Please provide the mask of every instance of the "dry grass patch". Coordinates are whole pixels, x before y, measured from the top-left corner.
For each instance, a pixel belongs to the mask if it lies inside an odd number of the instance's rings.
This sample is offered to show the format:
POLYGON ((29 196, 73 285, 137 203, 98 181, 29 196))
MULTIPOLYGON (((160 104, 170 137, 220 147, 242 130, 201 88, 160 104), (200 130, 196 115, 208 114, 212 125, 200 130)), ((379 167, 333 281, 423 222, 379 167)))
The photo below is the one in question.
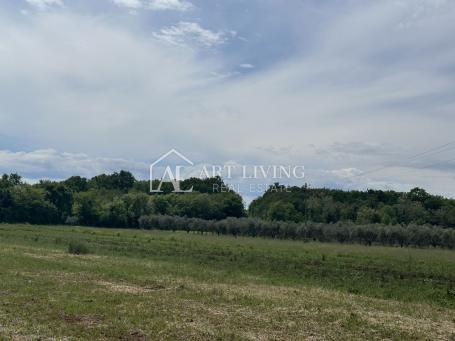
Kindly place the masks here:
POLYGON ((202 330, 207 331, 207 325, 246 326, 251 329, 241 333, 246 339, 257 340, 318 339, 338 339, 343 334, 345 339, 349 339, 352 324, 371 339, 380 339, 384 332, 392 334, 400 333, 410 338, 433 340, 455 340, 455 311, 448 309, 438 308, 424 304, 412 304, 411 309, 408 303, 377 299, 317 288, 297 288, 256 285, 231 285, 219 283, 192 283, 186 285, 194 290, 204 291, 208 296, 215 290, 225 297, 228 303, 213 306, 190 300, 184 304, 199 321, 192 327, 203 326, 202 330), (247 307, 241 302, 253 298, 257 302, 247 307), (378 336, 374 335, 375 330, 378 336))
POLYGON ((81 325, 87 328, 92 328, 101 327, 102 325, 102 319, 100 316, 88 315, 62 315, 62 320, 69 324, 74 324, 81 325))
POLYGON ((140 286, 132 284, 122 283, 118 283, 106 281, 96 281, 95 283, 106 288, 111 291, 114 292, 133 294, 141 294, 158 291, 178 290, 179 286, 168 287, 164 284, 160 283, 156 283, 150 284, 146 286, 140 286))

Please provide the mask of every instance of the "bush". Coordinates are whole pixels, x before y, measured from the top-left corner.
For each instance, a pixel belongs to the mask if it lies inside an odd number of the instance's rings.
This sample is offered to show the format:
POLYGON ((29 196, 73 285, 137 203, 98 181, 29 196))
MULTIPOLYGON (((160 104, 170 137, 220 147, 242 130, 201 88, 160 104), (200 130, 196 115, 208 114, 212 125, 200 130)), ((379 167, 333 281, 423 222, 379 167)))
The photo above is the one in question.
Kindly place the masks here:
POLYGON ((90 251, 89 252, 89 248, 85 243, 78 241, 73 241, 69 243, 68 248, 68 253, 78 255, 88 254, 90 251))
POLYGON ((437 226, 411 224, 406 226, 398 225, 367 224, 361 225, 340 222, 332 224, 305 222, 301 223, 291 222, 262 220, 255 218, 236 218, 232 217, 221 220, 207 220, 177 216, 151 215, 139 217, 139 226, 144 229, 175 230, 182 230, 187 232, 210 233, 225 235, 274 238, 283 239, 313 240, 323 242, 359 243, 367 245, 375 245, 431 247, 455 248, 455 230, 442 228, 437 226))
POLYGON ((68 225, 77 225, 78 223, 79 222, 77 217, 73 216, 68 216, 65 221, 65 224, 68 225))

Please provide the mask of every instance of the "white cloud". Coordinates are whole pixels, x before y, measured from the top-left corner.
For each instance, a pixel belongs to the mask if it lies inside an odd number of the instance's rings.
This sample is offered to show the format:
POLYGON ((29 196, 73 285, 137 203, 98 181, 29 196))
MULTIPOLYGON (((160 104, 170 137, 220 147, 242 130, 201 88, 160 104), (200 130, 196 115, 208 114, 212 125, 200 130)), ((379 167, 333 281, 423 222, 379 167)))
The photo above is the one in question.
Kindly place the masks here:
POLYGON ((28 4, 42 10, 46 9, 53 6, 58 6, 62 7, 64 5, 63 0, 26 0, 28 4))
POLYGON ((193 6, 190 2, 186 1, 178 0, 152 0, 148 2, 147 7, 148 8, 152 10, 170 10, 185 11, 191 9, 193 6))
POLYGON ((143 7, 143 2, 140 0, 110 0, 114 3, 119 6, 124 7, 131 9, 138 9, 143 7))
POLYGON ((244 63, 239 65, 241 69, 242 68, 245 69, 250 69, 254 68, 254 65, 248 63, 244 63))
POLYGON ((119 6, 128 8, 133 10, 142 9, 156 10, 157 11, 161 10, 165 10, 186 11, 192 8, 193 6, 190 2, 183 0, 110 0, 114 3, 119 6))
POLYGON ((184 45, 189 42, 193 42, 208 47, 224 43, 229 38, 225 32, 215 32, 201 27, 198 23, 192 22, 179 22, 178 24, 163 28, 159 32, 154 34, 158 39, 171 44, 180 45, 184 45))
POLYGON ((7 18, 0 19, 0 102, 4 103, 0 117, 0 135, 21 136, 23 141, 37 137, 39 148, 56 147, 70 152, 89 151, 96 144, 96 155, 112 155, 119 156, 127 154, 139 159, 157 156, 150 150, 169 150, 167 138, 176 133, 175 148, 181 146, 178 131, 181 127, 178 117, 187 100, 184 95, 188 91, 206 84, 211 70, 217 70, 217 65, 209 60, 199 63, 191 50, 164 46, 150 37, 136 35, 104 20, 58 12, 29 17, 27 21, 13 23, 7 18))
POLYGON ((75 175, 90 177, 103 173, 111 173, 122 169, 126 169, 131 171, 141 178, 146 178, 149 164, 118 158, 91 157, 85 154, 79 153, 78 154, 72 153, 59 152, 53 149, 44 149, 27 152, 14 152, 6 150, 0 150, 0 173, 11 173, 18 172, 30 179, 35 179, 39 176, 49 178, 66 178, 75 175))
MULTIPOLYGON (((0 18, 0 102, 2 106, 0 117, 0 134, 12 136, 35 148, 51 147, 75 153, 81 151, 116 159, 129 158, 147 163, 171 148, 177 148, 197 163, 214 163, 232 160, 242 163, 279 163, 305 164, 309 184, 363 188, 373 185, 400 189, 417 184, 436 193, 455 194, 454 170, 431 167, 421 170, 422 165, 450 159, 446 154, 403 167, 399 161, 407 156, 453 139, 455 102, 453 97, 455 48, 452 37, 455 32, 454 2, 448 2, 418 15, 411 29, 403 29, 401 24, 413 18, 414 1, 404 1, 407 7, 401 7, 392 1, 355 2, 330 19, 313 42, 293 59, 243 77, 220 77, 215 83, 209 74, 230 74, 222 58, 214 61, 197 56, 193 50, 161 44, 153 38, 103 18, 64 13, 46 13, 14 22, 7 16, 0 18), (394 162, 401 166, 362 176, 348 176, 394 162)), ((200 46, 215 46, 229 39, 230 32, 207 30, 197 23, 183 22, 156 32, 156 38, 180 45, 194 43, 200 46)), ((21 173, 28 165, 10 161, 11 168, 21 173)), ((14 143, 2 137, 2 148, 18 149, 4 146, 14 143)), ((49 163, 61 164, 58 157, 51 156, 49 163)))

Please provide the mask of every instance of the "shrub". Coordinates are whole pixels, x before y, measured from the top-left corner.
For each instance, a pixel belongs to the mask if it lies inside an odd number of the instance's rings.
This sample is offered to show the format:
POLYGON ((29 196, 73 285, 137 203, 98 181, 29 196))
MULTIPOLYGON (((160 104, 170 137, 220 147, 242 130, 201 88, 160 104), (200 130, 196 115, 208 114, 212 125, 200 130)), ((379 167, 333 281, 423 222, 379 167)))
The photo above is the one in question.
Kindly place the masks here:
POLYGON ((358 243, 369 245, 376 245, 434 247, 455 248, 455 230, 442 228, 437 226, 411 224, 407 226, 397 225, 366 224, 359 225, 348 222, 330 224, 306 222, 301 223, 291 222, 262 220, 255 218, 237 218, 231 217, 221 220, 205 220, 198 218, 192 218, 176 216, 152 215, 139 217, 139 227, 147 229, 155 228, 162 230, 182 230, 187 232, 210 233, 225 235, 275 238, 284 239, 312 240, 323 242, 335 242, 358 243))
POLYGON ((65 221, 65 224, 68 225, 77 225, 78 223, 79 222, 77 217, 73 216, 68 216, 65 221))
POLYGON ((91 251, 89 251, 89 247, 84 243, 79 241, 71 241, 68 246, 68 253, 78 255, 87 254, 91 251))

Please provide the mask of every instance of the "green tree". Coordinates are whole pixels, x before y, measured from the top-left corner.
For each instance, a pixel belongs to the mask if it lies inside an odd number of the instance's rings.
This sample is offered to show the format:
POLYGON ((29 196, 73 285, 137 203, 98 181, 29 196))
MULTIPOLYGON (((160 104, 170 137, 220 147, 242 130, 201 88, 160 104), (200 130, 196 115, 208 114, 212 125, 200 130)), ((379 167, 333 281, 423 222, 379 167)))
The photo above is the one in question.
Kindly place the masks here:
POLYGON ((74 193, 86 191, 88 188, 88 183, 87 179, 79 176, 72 176, 63 182, 64 185, 68 188, 74 193))
POLYGON ((50 224, 59 222, 59 216, 57 208, 53 204, 46 200, 46 191, 40 188, 34 188, 29 185, 15 186, 11 191, 12 205, 10 211, 10 218, 15 222, 27 222, 33 224, 50 224))
POLYGON ((357 223, 362 224, 380 223, 381 219, 380 214, 374 209, 367 207, 361 207, 357 214, 357 223))
POLYGON ((36 186, 43 189, 46 191, 46 199, 54 205, 58 210, 60 215, 61 221, 65 221, 67 217, 71 214, 72 207, 73 197, 72 191, 63 183, 48 181, 42 181, 36 186))
POLYGON ((283 221, 299 221, 300 219, 299 213, 291 203, 282 201, 278 201, 270 205, 267 216, 268 220, 283 221))
POLYGON ((79 223, 83 225, 92 225, 94 226, 99 225, 102 211, 101 208, 101 200, 97 196, 95 191, 90 191, 86 192, 77 193, 74 197, 74 202, 72 210, 72 213, 79 223))

